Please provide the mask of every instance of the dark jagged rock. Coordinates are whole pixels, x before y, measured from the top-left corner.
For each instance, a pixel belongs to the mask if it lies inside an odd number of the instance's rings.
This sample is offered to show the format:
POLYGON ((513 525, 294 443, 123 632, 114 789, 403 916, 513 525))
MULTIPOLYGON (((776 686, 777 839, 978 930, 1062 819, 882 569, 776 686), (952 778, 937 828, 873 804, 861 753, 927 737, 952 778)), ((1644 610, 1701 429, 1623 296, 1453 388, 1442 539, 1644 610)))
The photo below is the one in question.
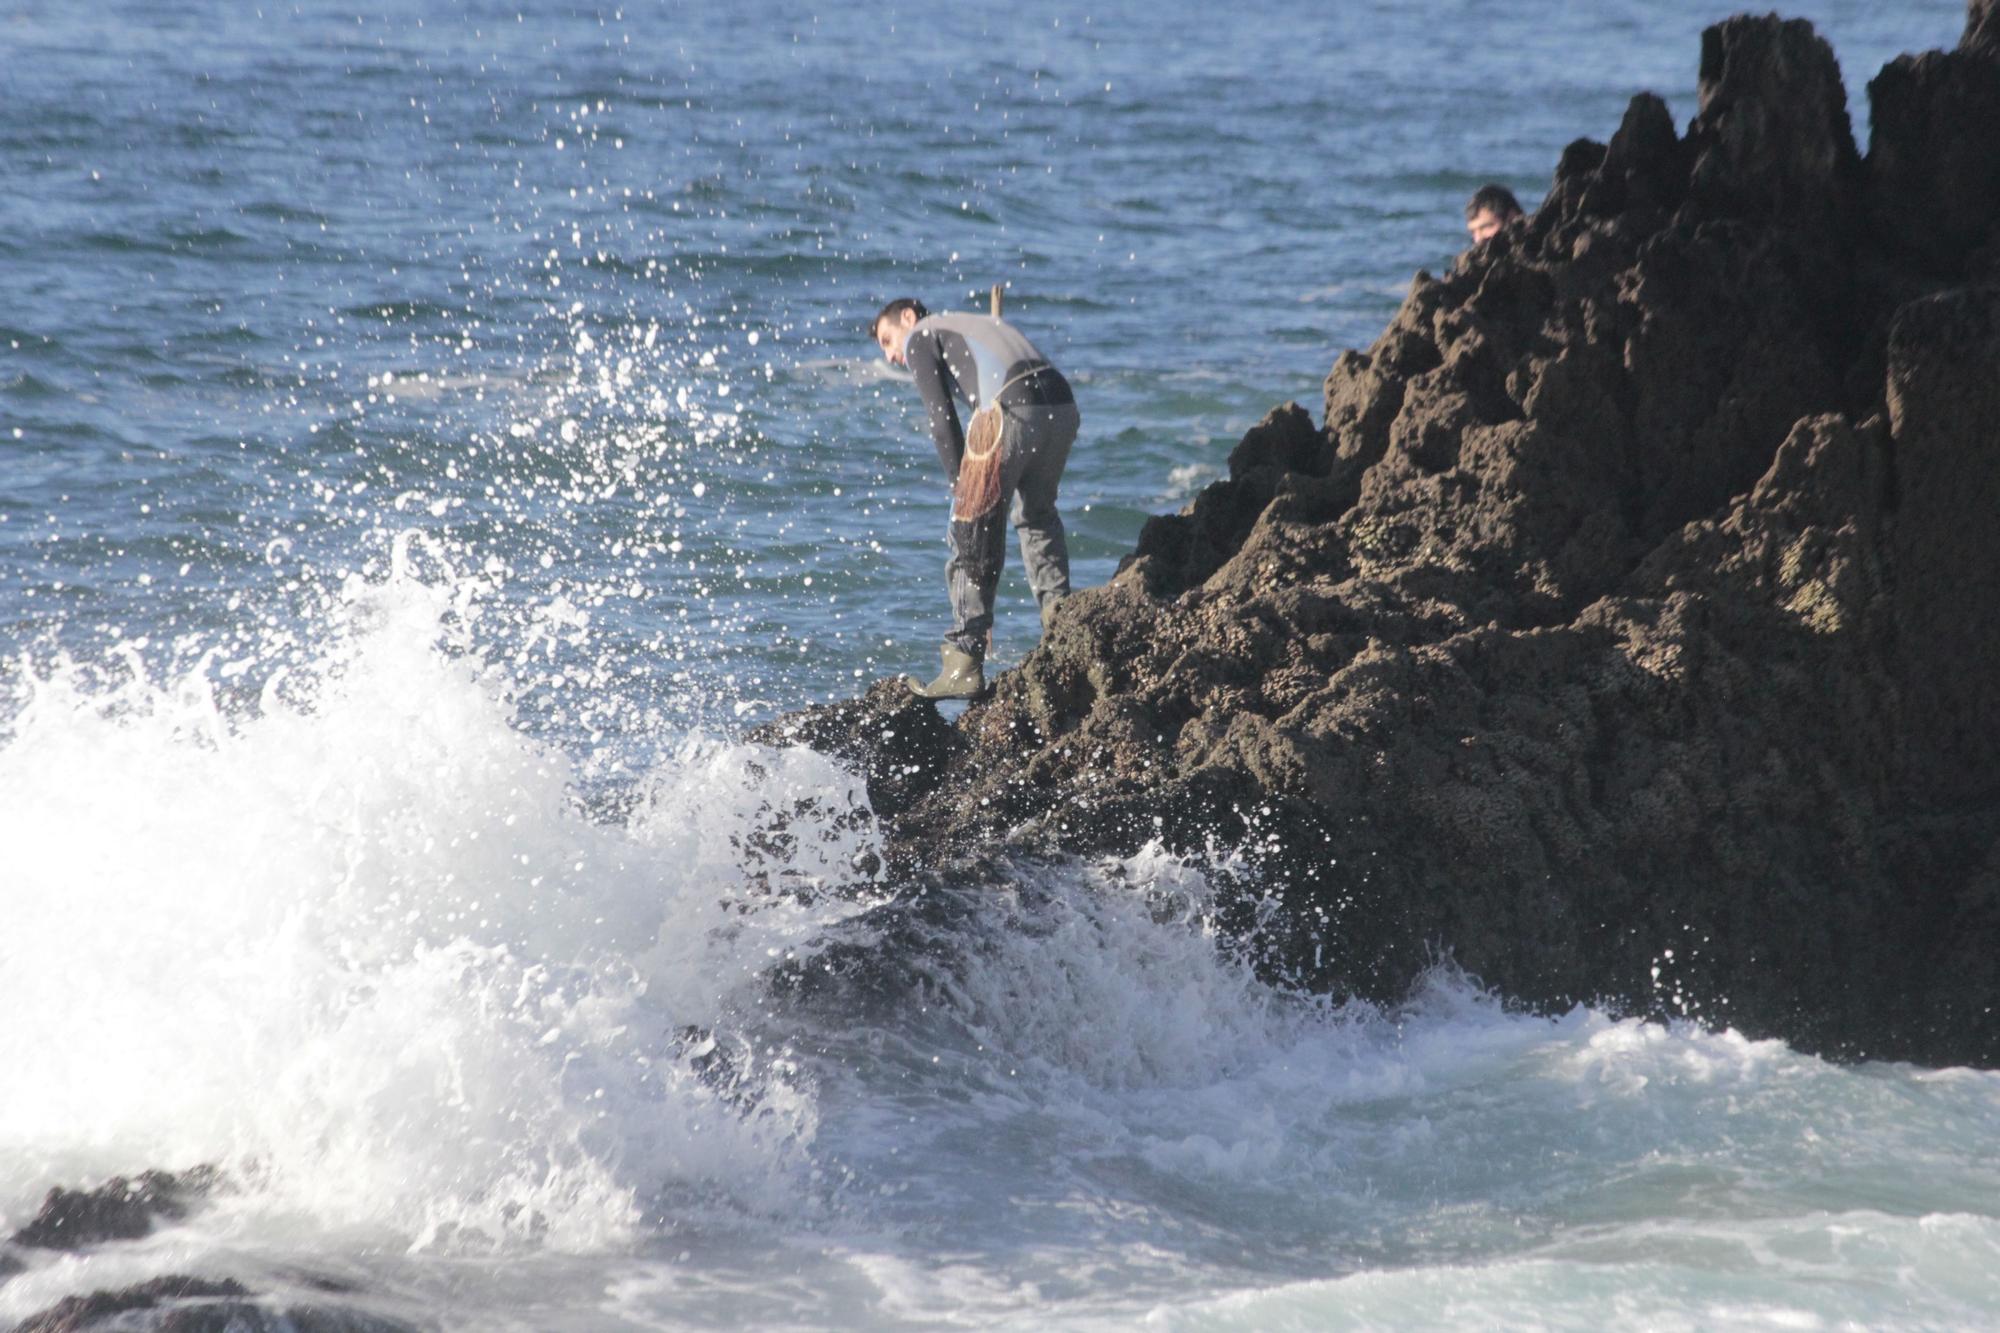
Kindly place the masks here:
MULTIPOLYGON (((774 875, 803 896, 849 887, 798 879, 794 867, 801 827, 813 835, 899 817, 934 789, 966 746, 960 734, 940 717, 935 705, 914 695, 901 678, 878 681, 862 698, 810 708, 756 728, 746 739, 775 747, 805 745, 843 762, 862 777, 869 804, 830 812, 815 797, 802 801, 793 809, 767 810, 756 832, 736 849, 746 870, 772 888, 774 875)), ((872 851, 861 854, 852 867, 864 884, 884 874, 904 878, 951 850, 968 855, 976 849, 965 839, 922 844, 893 839, 884 843, 888 865, 872 851)))
MULTIPOLYGON (((1224 916, 1271 971, 1344 993, 1396 1000, 1441 947, 1513 1000, 1547 1009, 1590 1000, 1648 1013, 1691 1013, 1830 1053, 1995 1064, 2000 1052, 2000 448, 2000 290, 1994 286, 1993 99, 2000 35, 1991 0, 1976 0, 1960 50, 1898 60, 1873 85, 1876 135, 1867 158, 1857 154, 1833 54, 1805 23, 1733 18, 1703 35, 1699 109, 1682 136, 1659 98, 1640 94, 1608 143, 1573 142, 1536 217, 1470 250, 1442 276, 1421 273, 1375 345, 1334 362, 1319 424, 1295 406, 1275 410, 1230 454, 1229 473, 1176 515, 1151 520, 1112 583, 1074 596, 1036 650, 927 750, 924 781, 896 791, 886 828, 917 864, 946 846, 1127 853, 1150 839, 1197 851, 1216 838, 1239 847, 1254 873, 1243 892, 1286 907, 1224 916)), ((868 748, 840 723, 853 714, 823 713, 822 749, 868 748)))
POLYGON ((1969 0, 1967 26, 1961 40, 1960 49, 1970 52, 1979 52, 1991 55, 2000 55, 2000 0, 1969 0))
POLYGON ((747 739, 772 746, 805 745, 848 763, 863 776, 871 806, 878 815, 894 818, 934 786, 951 759, 965 747, 958 733, 940 719, 935 706, 915 696, 900 679, 879 681, 861 699, 810 708, 756 728, 747 739))
POLYGON ((1131 571, 1156 596, 1169 596, 1206 581, 1239 547, 1252 526, 1282 489, 1290 495, 1324 497, 1320 506, 1330 517, 1351 505, 1359 467, 1339 466, 1329 439, 1296 404, 1279 406, 1247 434, 1228 458, 1229 480, 1208 486, 1182 514, 1155 517, 1145 524, 1133 553, 1121 565, 1121 574, 1131 571))
POLYGON ((115 1177, 92 1191, 51 1188, 36 1216, 14 1234, 12 1242, 23 1247, 72 1250, 109 1240, 139 1239, 151 1233, 156 1219, 178 1220, 186 1216, 191 1202, 213 1189, 219 1174, 211 1167, 200 1167, 177 1174, 150 1170, 135 1178, 115 1177))
POLYGON ((1973 5, 1964 39, 1956 51, 1902 56, 1888 64, 1869 85, 1873 133, 1868 159, 1867 204, 1880 235, 1897 254, 1937 279, 1962 280, 2000 275, 2000 105, 2000 6, 1983 0, 1973 5))
POLYGON ((1699 109, 1687 135, 1696 149, 1689 184, 1690 199, 1713 216, 1792 221, 1846 235, 1851 229, 1860 166, 1847 113, 1844 87, 1833 51, 1806 21, 1742 15, 1729 19, 1703 33, 1699 78, 1699 109))
POLYGON ((1895 645, 1912 749, 1925 759, 1910 777, 1932 801, 1989 807, 2000 798, 2000 748, 1996 748, 1994 724, 2000 717, 2000 563, 1996 559, 1996 525, 2000 525, 2000 286, 1958 291, 1911 303, 1898 311, 1889 333, 1887 410, 1896 447, 1899 512, 1891 554, 1900 579, 1895 605, 1895 645))
POLYGON ((71 1297, 17 1324, 12 1333, 84 1333, 88 1330, 145 1329, 152 1333, 414 1333, 413 1326, 354 1311, 312 1307, 273 1309, 251 1301, 251 1293, 235 1281, 171 1275, 114 1291, 102 1291, 71 1297))

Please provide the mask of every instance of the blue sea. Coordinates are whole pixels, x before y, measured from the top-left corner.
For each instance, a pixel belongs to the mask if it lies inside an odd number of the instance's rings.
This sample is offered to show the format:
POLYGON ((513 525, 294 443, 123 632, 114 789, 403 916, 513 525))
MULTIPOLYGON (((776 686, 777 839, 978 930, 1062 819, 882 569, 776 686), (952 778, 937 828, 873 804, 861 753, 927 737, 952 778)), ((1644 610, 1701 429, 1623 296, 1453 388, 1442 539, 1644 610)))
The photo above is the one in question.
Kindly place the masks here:
MULTIPOLYGON (((1462 245, 1461 201, 1489 179, 1536 203, 1566 142, 1608 137, 1638 90, 1692 117, 1700 32, 1726 4, 1111 0, 1085 5, 513 4, 4 0, 0 18, 0 1235, 26 1222, 49 1187, 214 1163, 226 1183, 185 1222, 0 1280, 0 1325, 76 1293, 178 1272, 237 1278, 279 1305, 334 1301, 435 1329, 1972 1329, 2000 1324, 2000 1072, 1826 1063, 1771 1040, 1594 1010, 1530 1017, 1447 966, 1393 1013, 1271 988, 1206 928, 1212 856, 1023 866, 939 914, 924 946, 877 937, 877 834, 858 780, 821 757, 746 743, 749 725, 934 662, 944 624, 942 483, 909 383, 875 356, 865 326, 888 297, 981 309, 989 290, 1076 384, 1085 423, 1062 490, 1078 583, 1106 581, 1148 517, 1185 504, 1271 405, 1318 400, 1334 356, 1373 341, 1419 268, 1443 269, 1462 245)), ((1955 43, 1959 0, 1803 0, 1841 60, 1864 147, 1867 79, 1894 54, 1955 43)), ((993 655, 1005 667, 1034 644, 1035 610, 1011 554, 993 655)))

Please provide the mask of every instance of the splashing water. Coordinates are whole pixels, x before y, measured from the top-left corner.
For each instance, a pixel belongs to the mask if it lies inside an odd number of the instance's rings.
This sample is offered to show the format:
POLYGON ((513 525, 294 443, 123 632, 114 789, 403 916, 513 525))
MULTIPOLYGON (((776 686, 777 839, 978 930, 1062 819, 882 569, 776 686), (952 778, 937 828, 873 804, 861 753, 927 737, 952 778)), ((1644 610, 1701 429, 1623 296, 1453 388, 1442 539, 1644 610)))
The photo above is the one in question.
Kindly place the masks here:
POLYGON ((379 585, 351 584, 318 669, 263 690, 263 706, 227 717, 203 675, 153 683, 137 671, 114 687, 92 688, 75 667, 21 668, 0 765, 0 842, 10 848, 0 941, 0 1013, 33 1017, 0 1025, 10 1095, 0 1105, 7 1212, 51 1179, 86 1179, 152 1164, 216 1163, 273 1209, 303 1209, 328 1226, 382 1228, 414 1245, 529 1237, 561 1249, 603 1246, 631 1233, 638 1192, 665 1180, 710 1181, 747 1200, 780 1190, 814 1132, 809 1102, 765 1097, 758 1118, 736 1117, 688 1067, 679 1033, 726 1022, 765 964, 867 900, 855 864, 869 845, 865 805, 852 780, 806 752, 773 753, 692 738, 641 783, 623 827, 593 820, 579 803, 573 766, 512 727, 502 677, 463 646, 468 588, 420 583, 405 573, 379 585), (779 897, 745 876, 746 849, 775 808, 788 811, 801 852, 783 870, 797 883, 846 893, 779 897))

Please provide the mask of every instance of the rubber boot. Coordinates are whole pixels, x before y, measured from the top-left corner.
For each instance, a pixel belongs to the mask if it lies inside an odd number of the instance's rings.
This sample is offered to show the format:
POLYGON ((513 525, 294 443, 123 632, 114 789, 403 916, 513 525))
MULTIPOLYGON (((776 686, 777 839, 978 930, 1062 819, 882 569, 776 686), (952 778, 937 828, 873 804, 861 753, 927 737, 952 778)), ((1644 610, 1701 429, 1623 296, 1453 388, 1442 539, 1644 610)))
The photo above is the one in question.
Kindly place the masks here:
POLYGON ((984 692, 985 684, 981 660, 948 643, 941 647, 942 670, 938 677, 926 685, 913 676, 904 676, 905 682, 912 692, 920 697, 937 700, 974 698, 984 692))

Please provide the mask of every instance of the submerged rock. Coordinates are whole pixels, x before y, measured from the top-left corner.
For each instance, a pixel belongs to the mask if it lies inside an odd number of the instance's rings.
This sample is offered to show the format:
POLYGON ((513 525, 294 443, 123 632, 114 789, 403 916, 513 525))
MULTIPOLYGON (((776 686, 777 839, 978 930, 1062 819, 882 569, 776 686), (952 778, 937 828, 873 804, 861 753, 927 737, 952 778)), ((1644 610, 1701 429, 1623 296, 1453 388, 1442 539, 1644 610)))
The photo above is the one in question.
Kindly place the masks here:
MULTIPOLYGON (((1250 944, 1274 973, 1339 992, 1394 1001, 1442 948, 1513 1000, 1550 1009, 1586 1001, 1715 1021, 1832 1054, 2000 1064, 2000 469, 1999 196, 2000 43, 1990 0, 1977 0, 1960 50, 1897 60, 1871 85, 1877 134, 1865 159, 1855 147, 1834 54, 1805 22, 1736 17, 1703 34, 1699 108, 1682 135, 1659 98, 1640 93, 1608 143, 1572 143, 1536 216, 1414 283, 1375 345, 1337 358, 1318 423, 1296 405, 1275 409, 1231 454, 1228 473, 1178 514, 1150 521, 1111 585, 1077 594, 1039 647, 939 740, 883 812, 893 842, 916 859, 1004 845, 1125 854, 1151 839, 1194 850, 1217 838, 1240 847, 1288 911, 1241 914, 1250 944)), ((865 704, 818 712, 814 745, 851 756, 873 726, 865 704)))
POLYGON ((150 1333, 413 1333, 413 1326, 358 1312, 311 1307, 269 1308, 252 1300, 247 1290, 232 1280, 170 1275, 125 1288, 70 1297, 16 1325, 12 1333, 83 1333, 87 1330, 146 1330, 150 1333))
POLYGON ((212 1167, 198 1167, 179 1174, 150 1170, 134 1178, 114 1177, 91 1191, 51 1188, 36 1216, 11 1237, 14 1244, 25 1247, 73 1251, 102 1241, 138 1239, 151 1233, 157 1219, 178 1220, 185 1217, 192 1202, 212 1190, 220 1176, 212 1167))
MULTIPOLYGON (((71 1296, 15 1325, 12 1333, 61 1333, 94 1329, 151 1330, 160 1333, 409 1333, 412 1326, 359 1311, 329 1306, 278 1306, 260 1299, 235 1280, 174 1274, 120 1289, 71 1296)), ((106 1243, 142 1239, 160 1222, 185 1219, 195 1202, 219 1186, 221 1175, 214 1167, 205 1166, 178 1173, 150 1170, 132 1178, 114 1177, 92 1190, 51 1189, 37 1215, 13 1235, 12 1243, 25 1249, 76 1251, 106 1243)), ((353 1295, 351 1286, 302 1273, 295 1280, 318 1291, 353 1295)), ((27 1270, 26 1262, 0 1249, 0 1282, 27 1270)))
POLYGON ((61 1333, 105 1327, 113 1320, 125 1325, 179 1330, 228 1329, 230 1314, 241 1307, 239 1299, 249 1293, 234 1281, 173 1275, 115 1291, 102 1291, 68 1298, 16 1325, 13 1333, 61 1333), (159 1317, 140 1324, 126 1317, 139 1312, 158 1312, 159 1317))

